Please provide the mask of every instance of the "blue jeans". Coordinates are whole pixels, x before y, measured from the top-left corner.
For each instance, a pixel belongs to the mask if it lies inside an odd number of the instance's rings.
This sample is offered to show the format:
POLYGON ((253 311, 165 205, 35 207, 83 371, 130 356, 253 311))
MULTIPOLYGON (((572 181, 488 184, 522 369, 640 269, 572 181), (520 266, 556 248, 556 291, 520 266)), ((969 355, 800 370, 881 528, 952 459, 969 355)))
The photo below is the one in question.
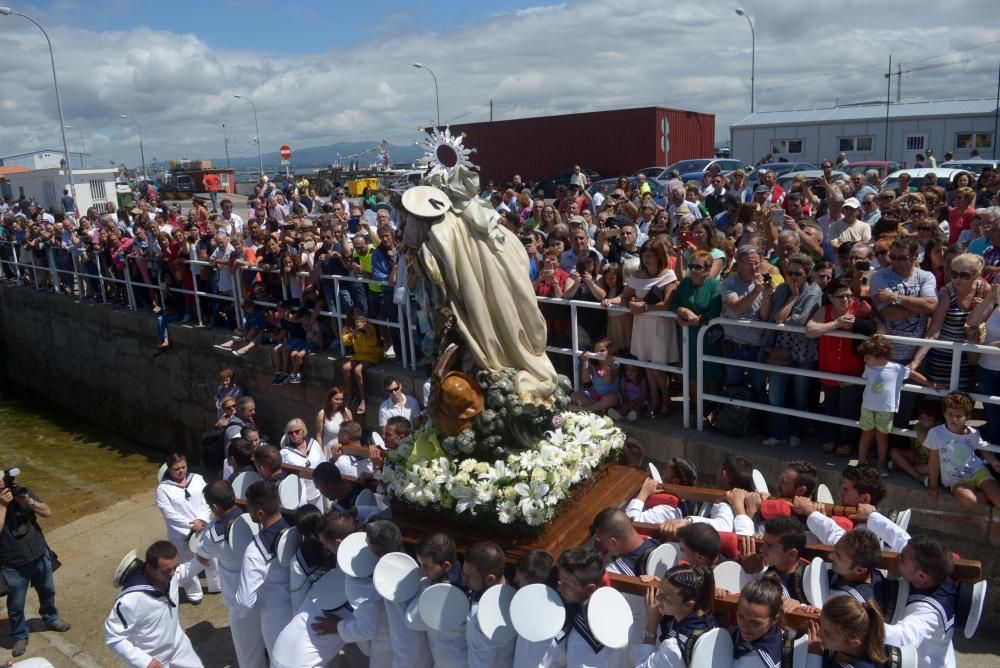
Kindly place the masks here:
MULTIPOLYGON (((726 387, 741 386, 745 384, 745 374, 749 375, 750 386, 754 396, 755 401, 763 403, 766 399, 764 384, 764 372, 758 369, 747 369, 737 364, 726 364, 726 387)), ((755 346, 738 348, 726 354, 727 358, 734 360, 759 362, 760 348, 755 346)))
MULTIPOLYGON (((984 403, 987 422, 983 429, 983 436, 989 443, 996 444, 1000 443, 1000 405, 984 403)), ((1000 395, 1000 371, 991 370, 980 366, 978 370, 978 391, 983 394, 990 395, 1000 395)))
MULTIPOLYGON (((792 375, 772 372, 769 377, 768 396, 771 405, 782 409, 787 406, 786 400, 787 392, 790 386, 793 393, 793 408, 802 411, 809 411, 809 406, 813 379, 807 376, 792 375)), ((801 437, 803 422, 801 418, 789 416, 783 413, 771 413, 771 436, 778 440, 788 440, 789 436, 801 437)), ((815 370, 816 362, 792 362, 793 368, 815 370)))
POLYGON ((168 315, 164 311, 158 318, 158 330, 159 338, 161 342, 167 337, 168 331, 168 326, 170 323, 179 322, 182 318, 181 314, 173 313, 168 315))
POLYGON ((28 627, 24 615, 24 607, 29 586, 33 586, 38 594, 42 619, 47 624, 55 622, 59 617, 55 602, 55 589, 51 562, 48 553, 30 563, 14 567, 4 567, 0 569, 7 583, 9 591, 7 598, 7 607, 12 639, 27 639, 29 635, 28 627))

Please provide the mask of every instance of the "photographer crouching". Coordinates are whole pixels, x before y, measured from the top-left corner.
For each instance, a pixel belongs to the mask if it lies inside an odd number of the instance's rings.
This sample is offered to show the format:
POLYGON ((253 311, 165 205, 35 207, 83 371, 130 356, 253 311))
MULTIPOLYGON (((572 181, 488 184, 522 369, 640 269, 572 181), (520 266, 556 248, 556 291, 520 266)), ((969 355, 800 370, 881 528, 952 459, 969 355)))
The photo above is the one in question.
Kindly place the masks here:
POLYGON ((39 610, 46 629, 62 632, 70 630, 70 624, 61 618, 56 607, 52 557, 44 536, 37 522, 37 516, 51 518, 52 510, 29 489, 15 484, 15 477, 20 473, 17 468, 5 471, 0 487, 0 570, 7 587, 7 608, 11 635, 14 640, 12 655, 18 657, 25 653, 28 642, 29 629, 23 612, 29 586, 34 586, 39 598, 39 610))

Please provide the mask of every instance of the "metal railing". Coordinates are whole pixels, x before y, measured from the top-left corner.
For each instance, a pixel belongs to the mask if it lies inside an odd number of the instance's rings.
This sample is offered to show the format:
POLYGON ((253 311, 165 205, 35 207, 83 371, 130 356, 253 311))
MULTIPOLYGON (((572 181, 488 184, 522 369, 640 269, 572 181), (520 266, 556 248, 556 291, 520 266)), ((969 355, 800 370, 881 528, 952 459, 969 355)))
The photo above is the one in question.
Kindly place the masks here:
MULTIPOLYGON (((902 391, 910 393, 940 397, 959 389, 962 363, 962 353, 974 353, 1000 355, 1000 348, 986 345, 891 335, 886 335, 887 339, 895 344, 951 350, 952 356, 948 389, 935 389, 911 383, 903 384, 902 391)), ((738 399, 719 394, 706 393, 704 389, 704 374, 698 374, 697 385, 697 430, 703 432, 705 418, 704 401, 709 401, 812 420, 843 426, 859 428, 859 421, 753 401, 738 399)), ((698 335, 696 343, 696 357, 699 369, 707 362, 733 366, 734 360, 721 356, 704 354, 704 337, 708 327, 716 324, 761 330, 804 334, 806 328, 775 323, 718 317, 705 324, 698 335)), ((863 386, 867 382, 860 376, 850 376, 797 367, 739 360, 737 366, 773 373, 801 376, 863 386)), ((821 335, 848 339, 865 340, 866 336, 838 330, 834 330, 821 335)), ((1000 405, 1000 396, 968 393, 974 401, 1000 405)), ((906 428, 893 427, 891 433, 909 437, 916 437, 916 431, 906 428)), ((981 449, 1000 453, 1000 446, 990 445, 981 449)))

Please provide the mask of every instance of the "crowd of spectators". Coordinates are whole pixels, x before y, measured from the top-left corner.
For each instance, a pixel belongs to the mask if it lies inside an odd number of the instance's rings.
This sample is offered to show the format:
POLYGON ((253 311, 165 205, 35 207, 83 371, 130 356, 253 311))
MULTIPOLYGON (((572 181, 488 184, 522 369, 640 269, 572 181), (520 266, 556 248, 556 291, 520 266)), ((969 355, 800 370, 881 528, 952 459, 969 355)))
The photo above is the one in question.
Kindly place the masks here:
MULTIPOLYGON (((876 170, 835 176, 833 161, 824 161, 819 179, 793 178, 786 193, 772 172, 761 170, 755 184, 740 170, 726 175, 711 167, 699 183, 670 178, 659 199, 646 179, 618 178, 612 188, 587 189, 584 176, 550 194, 532 190, 518 176, 483 193, 527 252, 529 271, 547 325, 549 346, 569 349, 575 339, 582 352, 578 402, 625 421, 670 416, 679 390, 668 369, 688 365, 692 399, 698 374, 710 393, 745 387, 755 401, 854 420, 859 417, 862 386, 730 365, 695 364, 693 343, 701 327, 716 317, 801 326, 805 333, 775 332, 728 323, 705 336, 706 354, 859 377, 866 367, 853 341, 824 335, 836 330, 940 340, 990 342, 1000 340, 1000 244, 1000 172, 988 168, 979 176, 964 173, 946 183, 929 173, 917 182, 901 176, 895 189, 882 188, 876 170), (682 328, 692 343, 683 360, 682 328)), ((169 349, 169 322, 192 320, 199 304, 209 323, 234 327, 231 352, 241 356, 257 345, 269 345, 276 383, 301 383, 309 354, 330 349, 343 355, 341 384, 347 409, 365 412, 365 369, 402 349, 397 320, 401 214, 381 192, 350 201, 341 188, 325 203, 304 183, 260 181, 243 218, 225 198, 216 213, 197 197, 186 211, 145 194, 133 210, 53 215, 24 200, 4 204, 2 257, 5 276, 96 300, 132 300, 158 314, 161 324, 160 352, 169 349), (69 266, 91 274, 81 282, 59 271, 69 266), (243 326, 235 329, 234 299, 242 300, 243 326), (122 276, 130 272, 134 295, 127 295, 122 276), (356 278, 375 282, 334 282, 330 277, 356 278)), ((932 388, 999 393, 1000 357, 963 354, 958 385, 951 388, 951 351, 916 345, 895 345, 890 360, 918 373, 909 377, 932 388)), ((765 444, 801 444, 807 424, 779 410, 757 420, 765 444)), ((857 452, 859 431, 835 426, 821 446, 824 452, 847 456, 857 452)), ((914 393, 904 392, 893 422, 900 428, 917 418, 914 393)), ((1000 406, 987 405, 986 440, 1000 443, 1000 406)), ((557 369, 571 376, 572 357, 553 354, 557 369)))

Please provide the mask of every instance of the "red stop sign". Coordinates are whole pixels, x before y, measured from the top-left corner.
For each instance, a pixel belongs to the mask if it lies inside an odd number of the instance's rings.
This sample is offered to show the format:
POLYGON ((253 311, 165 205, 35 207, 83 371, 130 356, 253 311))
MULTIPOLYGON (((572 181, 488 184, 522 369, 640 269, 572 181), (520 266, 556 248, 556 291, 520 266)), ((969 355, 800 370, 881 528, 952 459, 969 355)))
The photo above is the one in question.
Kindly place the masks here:
POLYGON ((290 160, 292 152, 290 147, 286 145, 282 145, 279 150, 279 154, 281 158, 285 160, 290 160))

